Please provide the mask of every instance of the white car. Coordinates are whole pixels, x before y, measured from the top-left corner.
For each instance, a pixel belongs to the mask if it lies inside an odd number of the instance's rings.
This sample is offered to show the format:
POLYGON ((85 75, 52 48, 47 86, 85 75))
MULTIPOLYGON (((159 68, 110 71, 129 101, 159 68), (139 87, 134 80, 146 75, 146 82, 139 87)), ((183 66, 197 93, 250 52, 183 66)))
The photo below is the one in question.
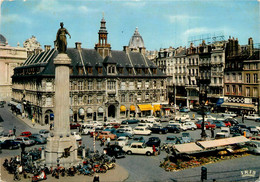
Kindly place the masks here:
POLYGON ((188 128, 184 125, 180 123, 171 123, 171 125, 178 125, 182 131, 186 131, 187 129, 188 128))
POLYGON ((153 154, 153 149, 152 147, 148 147, 143 143, 138 142, 134 142, 129 145, 123 146, 123 148, 122 148, 128 155, 135 154, 143 154, 149 156, 153 154))
POLYGON ((43 129, 39 131, 39 134, 44 137, 47 138, 50 136, 50 131, 45 129, 43 129))
POLYGON ((116 142, 118 145, 123 147, 124 146, 128 143, 128 137, 122 136, 116 139, 118 140, 116 142))
POLYGON ((149 128, 143 127, 138 126, 133 129, 133 133, 137 135, 150 135, 151 134, 151 130, 147 129, 149 128))
POLYGON ((72 134, 76 139, 77 141, 82 140, 82 139, 79 133, 77 132, 71 132, 71 136, 72 134))
POLYGON ((226 118, 227 117, 236 117, 238 115, 236 113, 232 112, 224 112, 226 113, 222 113, 221 116, 226 118))
POLYGON ((129 128, 121 128, 123 131, 132 135, 134 135, 133 129, 131 127, 129 128))
POLYGON ((149 128, 150 128, 154 125, 152 123, 148 123, 142 122, 137 124, 139 125, 138 126, 149 128))
POLYGON ((193 122, 190 121, 183 123, 182 126, 183 127, 187 129, 188 130, 196 130, 197 129, 197 125, 193 122))
MULTIPOLYGON (((210 120, 216 120, 216 118, 210 115, 205 115, 205 118, 204 116, 205 121, 210 120)), ((195 119, 200 120, 204 119, 203 118, 202 116, 199 116, 195 119)))
POLYGON ((18 142, 23 143, 27 146, 30 146, 35 144, 35 141, 30 139, 27 137, 18 137, 14 140, 18 142))
POLYGON ((81 126, 86 126, 90 125, 95 126, 96 129, 103 129, 103 124, 101 122, 95 121, 91 121, 86 123, 81 124, 81 126))
MULTIPOLYGON (((216 134, 216 136, 220 135, 219 136, 221 137, 222 136, 226 138, 230 136, 230 131, 229 127, 221 127, 221 131, 216 134)), ((217 138, 219 137, 215 137, 217 138)))
POLYGON ((181 113, 183 114, 176 115, 175 118, 176 121, 183 121, 191 118, 189 116, 188 114, 181 113))
POLYGON ((14 139, 15 139, 15 135, 7 133, 3 133, 0 137, 0 142, 4 142, 5 140, 14 139))
POLYGON ((92 125, 84 125, 86 126, 82 129, 82 133, 80 134, 84 134, 87 135, 91 133, 93 130, 94 132, 94 126, 92 125))
POLYGON ((244 118, 246 119, 253 120, 257 120, 255 119, 260 118, 260 116, 257 114, 252 114, 248 115, 245 115, 244 118))

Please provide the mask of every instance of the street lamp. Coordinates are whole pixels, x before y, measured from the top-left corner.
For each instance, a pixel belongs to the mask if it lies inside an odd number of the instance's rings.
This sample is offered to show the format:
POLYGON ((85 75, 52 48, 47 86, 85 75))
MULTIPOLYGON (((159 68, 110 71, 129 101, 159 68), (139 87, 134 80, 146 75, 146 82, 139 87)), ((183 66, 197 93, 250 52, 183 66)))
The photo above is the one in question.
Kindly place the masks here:
POLYGON ((206 136, 205 125, 205 114, 206 110, 205 103, 205 99, 207 96, 205 90, 204 92, 204 88, 201 93, 200 92, 202 100, 201 103, 201 108, 202 120, 203 118, 201 128, 202 128, 201 137, 203 139, 205 139, 207 135, 206 136))

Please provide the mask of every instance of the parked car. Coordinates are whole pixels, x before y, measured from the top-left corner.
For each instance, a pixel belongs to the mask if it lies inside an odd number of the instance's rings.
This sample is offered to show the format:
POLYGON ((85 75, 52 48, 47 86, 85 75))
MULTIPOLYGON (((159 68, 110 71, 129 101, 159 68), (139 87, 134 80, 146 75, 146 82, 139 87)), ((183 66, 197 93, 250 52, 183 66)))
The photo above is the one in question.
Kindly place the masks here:
POLYGON ((255 122, 260 122, 260 117, 256 119, 255 118, 255 122))
POLYGON ((39 131, 39 134, 44 137, 46 138, 50 136, 50 131, 45 129, 43 129, 39 131))
MULTIPOLYGON (((206 129, 216 128, 216 125, 211 123, 212 122, 205 121, 205 125, 204 125, 206 129)), ((196 122, 197 128, 200 129, 201 129, 202 125, 202 120, 200 120, 196 122)))
POLYGON ((221 116, 224 117, 237 117, 237 114, 233 112, 224 112, 226 113, 222 113, 221 116))
POLYGON ((86 125, 85 125, 82 130, 81 134, 84 135, 86 135, 91 134, 89 133, 94 131, 94 126, 90 124, 86 125))
POLYGON ((150 137, 146 143, 146 146, 150 146, 151 147, 156 146, 154 147, 159 147, 161 143, 161 141, 159 137, 150 137))
MULTIPOLYGON (((210 115, 206 115, 205 114, 204 119, 205 121, 212 120, 216 120, 216 118, 210 115)), ((197 120, 201 120, 204 118, 202 116, 197 116, 196 118, 197 120)))
POLYGON ((134 135, 133 130, 130 126, 129 128, 118 128, 120 129, 127 133, 132 134, 130 135, 134 135))
POLYGON ((149 129, 154 125, 152 123, 140 122, 140 124, 139 122, 137 126, 149 128, 149 129))
POLYGON ((240 133, 240 127, 235 125, 235 126, 230 127, 230 133, 232 134, 236 133, 240 133))
POLYGON ((226 122, 224 123, 229 122, 230 122, 232 126, 235 125, 239 124, 239 123, 236 119, 232 118, 227 118, 222 122, 226 122))
POLYGON ((182 133, 181 140, 182 138, 183 143, 189 143, 193 140, 192 139, 190 135, 190 133, 182 133))
POLYGON ((257 130, 256 126, 248 126, 247 128, 250 132, 251 133, 254 135, 258 135, 259 133, 258 128, 257 130))
POLYGON ((171 145, 169 146, 176 144, 182 144, 183 143, 182 139, 176 136, 172 136, 174 135, 170 136, 167 136, 166 140, 164 141, 163 145, 171 145))
POLYGON ((126 154, 124 150, 123 150, 121 146, 113 144, 112 143, 109 147, 105 148, 104 147, 104 152, 105 150, 106 154, 112 157, 114 156, 116 158, 121 158, 125 157, 125 153, 126 154))
POLYGON ((34 140, 36 144, 46 144, 47 143, 47 139, 43 136, 39 134, 31 134, 33 135, 29 136, 29 139, 34 140))
POLYGON ((216 133, 215 138, 216 139, 221 139, 226 138, 226 135, 223 133, 216 133))
POLYGON ((128 137, 122 136, 121 136, 117 138, 116 143, 117 145, 118 143, 118 145, 123 147, 124 146, 128 143, 128 137))
POLYGON ((80 125, 82 124, 77 123, 70 123, 70 129, 76 129, 82 126, 80 125))
POLYGON ((27 137, 20 137, 22 136, 18 137, 14 140, 17 142, 23 143, 27 146, 30 146, 35 144, 35 141, 30 139, 27 137))
POLYGON ((148 117, 144 118, 144 120, 153 122, 154 121, 157 119, 159 119, 153 116, 146 116, 148 117))
POLYGON ((18 142, 12 139, 10 139, 3 141, 1 144, 1 148, 4 149, 19 149, 20 145, 20 142, 18 142))
POLYGON ((166 125, 166 127, 168 130, 168 132, 175 133, 179 133, 183 130, 181 130, 181 126, 178 124, 173 123, 175 124, 170 124, 166 125))
POLYGON ((166 127, 158 126, 160 125, 155 125, 151 128, 150 129, 152 133, 155 133, 164 134, 168 133, 168 129, 166 127))
POLYGON ((29 131, 24 131, 26 132, 23 132, 19 135, 22 137, 28 137, 32 135, 33 134, 29 131))
POLYGON ((246 143, 246 145, 249 151, 255 154, 260 154, 260 142, 258 141, 250 141, 246 143))
POLYGON ((11 140, 15 139, 15 135, 13 134, 6 133, 2 133, 2 135, 0 137, 0 142, 4 142, 6 140, 11 140))
POLYGON ((183 107, 178 111, 182 112, 186 112, 186 113, 190 112, 190 109, 187 107, 183 107))
POLYGON ((250 120, 257 120, 255 119, 260 118, 260 116, 257 114, 248 114, 250 115, 245 115, 244 118, 250 120))
POLYGON ((222 136, 224 136, 224 138, 225 138, 230 137, 230 128, 228 127, 222 127, 220 132, 216 133, 215 139, 217 135, 218 136, 223 138, 222 136))
POLYGON ((182 113, 180 114, 175 116, 175 120, 178 121, 183 121, 191 118, 188 116, 190 115, 182 113))
POLYGON ((100 139, 105 138, 105 139, 110 138, 111 140, 115 140, 117 137, 117 136, 109 131, 103 131, 99 134, 98 138, 100 139))
POLYGON ((189 121, 190 122, 186 122, 181 125, 186 128, 188 129, 186 130, 196 130, 197 129, 197 125, 193 122, 189 121))
POLYGON ((140 120, 136 119, 126 119, 128 120, 124 120, 120 123, 123 124, 135 124, 140 122, 140 120))
POLYGON ((162 122, 169 122, 170 121, 170 117, 168 116, 161 116, 163 117, 159 118, 159 121, 162 122))
POLYGON ((117 129, 115 133, 114 134, 118 137, 116 138, 121 137, 127 137, 129 139, 133 138, 133 135, 125 131, 125 129, 117 129))
POLYGON ((145 143, 145 140, 143 136, 134 136, 133 138, 133 142, 138 142, 145 143))
POLYGON ((122 148, 128 155, 135 154, 143 154, 149 156, 153 154, 153 148, 151 147, 149 147, 142 143, 138 142, 134 142, 129 145, 127 145, 122 148))
POLYGON ((82 138, 78 132, 73 131, 72 133, 71 131, 71 135, 75 137, 76 139, 76 141, 78 141, 82 140, 82 138))
POLYGON ((149 129, 145 127, 140 127, 138 126, 133 129, 134 134, 139 135, 150 135, 151 134, 151 130, 149 130, 149 129))
POLYGON ((213 120, 213 122, 216 126, 216 128, 219 128, 224 127, 227 125, 223 122, 218 120, 213 120))

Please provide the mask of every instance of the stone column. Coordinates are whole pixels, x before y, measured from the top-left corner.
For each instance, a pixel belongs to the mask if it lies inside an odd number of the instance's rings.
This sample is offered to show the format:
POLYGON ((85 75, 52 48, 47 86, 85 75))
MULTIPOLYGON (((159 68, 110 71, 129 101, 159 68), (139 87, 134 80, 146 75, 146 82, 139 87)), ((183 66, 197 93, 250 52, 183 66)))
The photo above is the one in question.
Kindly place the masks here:
POLYGON ((48 136, 45 155, 46 157, 45 164, 48 166, 56 166, 59 160, 59 164, 64 167, 69 167, 77 164, 80 161, 77 157, 77 147, 76 138, 70 134, 70 121, 69 114, 70 110, 69 101, 69 65, 71 64, 71 60, 67 54, 61 53, 54 59, 55 71, 55 105, 54 109, 55 113, 54 124, 54 128, 53 132, 49 138, 48 136), (70 156, 64 156, 64 149, 69 148, 70 156))

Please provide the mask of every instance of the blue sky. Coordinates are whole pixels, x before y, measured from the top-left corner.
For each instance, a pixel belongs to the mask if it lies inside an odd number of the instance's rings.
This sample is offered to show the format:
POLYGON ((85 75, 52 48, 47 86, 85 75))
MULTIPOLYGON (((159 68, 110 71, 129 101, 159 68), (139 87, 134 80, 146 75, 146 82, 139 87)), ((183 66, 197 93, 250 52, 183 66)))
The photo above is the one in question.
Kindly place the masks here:
POLYGON ((9 45, 16 46, 18 41, 21 45, 27 39, 34 35, 42 45, 53 45, 60 22, 64 22, 64 25, 70 33, 72 38, 68 40, 69 47, 74 47, 75 42, 82 42, 82 47, 87 48, 93 48, 98 41, 98 33, 100 26, 100 22, 103 13, 107 23, 108 37, 108 41, 111 45, 113 50, 122 50, 124 45, 128 45, 130 39, 134 32, 137 26, 143 38, 145 45, 148 50, 158 50, 161 48, 184 46, 188 46, 188 41, 191 37, 199 38, 199 35, 218 35, 223 34, 227 40, 229 36, 238 38, 240 44, 247 44, 248 37, 252 37, 255 43, 260 43, 259 31, 260 27, 259 1, 255 0, 238 0, 234 1, 228 0, 203 0, 187 0, 183 1, 171 0, 85 0, 0 0, 1 4, 0 33, 5 36, 8 40, 9 45))

